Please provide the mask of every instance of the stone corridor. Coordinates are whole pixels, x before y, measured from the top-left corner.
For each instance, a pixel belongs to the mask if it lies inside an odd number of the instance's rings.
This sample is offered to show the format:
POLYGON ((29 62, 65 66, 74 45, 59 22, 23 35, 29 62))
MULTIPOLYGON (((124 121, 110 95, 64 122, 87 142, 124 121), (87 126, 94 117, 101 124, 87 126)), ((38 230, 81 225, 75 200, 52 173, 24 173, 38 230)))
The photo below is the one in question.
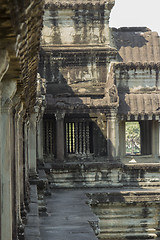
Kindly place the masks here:
POLYGON ((159 230, 159 215, 156 214, 159 212, 160 192, 155 189, 142 189, 136 188, 132 190, 128 188, 122 190, 118 189, 97 188, 65 189, 51 189, 51 196, 45 196, 44 199, 46 211, 38 211, 38 203, 40 209, 41 201, 36 200, 37 193, 36 190, 36 185, 31 185, 31 202, 29 206, 30 210, 27 218, 28 222, 25 228, 25 240, 88 240, 109 239, 131 239, 142 239, 154 239, 158 240, 159 230), (152 205, 153 199, 156 204, 152 205), (130 221, 132 221, 132 226, 130 226, 130 221), (111 226, 111 232, 108 232, 111 226), (93 209, 91 209, 90 204, 92 205, 93 209), (118 205, 118 211, 116 209, 118 205), (96 212, 97 215, 93 214, 96 212))
POLYGON ((97 222, 98 218, 93 214, 89 206, 86 204, 87 198, 83 190, 65 190, 56 190, 52 191, 51 197, 47 197, 46 202, 48 216, 40 217, 40 232, 41 240, 97 240, 97 239, 89 223, 90 222, 97 222))

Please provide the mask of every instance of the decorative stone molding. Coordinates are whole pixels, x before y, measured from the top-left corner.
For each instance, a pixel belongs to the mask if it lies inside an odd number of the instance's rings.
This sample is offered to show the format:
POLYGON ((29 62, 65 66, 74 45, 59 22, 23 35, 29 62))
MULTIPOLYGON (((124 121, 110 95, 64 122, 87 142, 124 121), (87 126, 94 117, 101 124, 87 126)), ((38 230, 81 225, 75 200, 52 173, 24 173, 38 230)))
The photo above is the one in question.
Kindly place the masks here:
POLYGON ((114 61, 113 63, 111 62, 109 66, 108 71, 107 80, 105 88, 105 96, 109 105, 112 106, 117 106, 118 108, 119 102, 119 98, 118 94, 117 87, 115 84, 115 65, 114 61))
POLYGON ((57 121, 62 120, 63 120, 65 116, 65 112, 63 112, 59 111, 55 113, 55 117, 57 121))
POLYGON ((107 121, 108 120, 113 120, 117 118, 118 109, 116 108, 111 108, 106 114, 107 121))
POLYGON ((8 51, 5 49, 0 49, 0 60, 1 64, 0 69, 0 82, 2 78, 3 80, 3 77, 8 70, 9 66, 9 60, 8 51))

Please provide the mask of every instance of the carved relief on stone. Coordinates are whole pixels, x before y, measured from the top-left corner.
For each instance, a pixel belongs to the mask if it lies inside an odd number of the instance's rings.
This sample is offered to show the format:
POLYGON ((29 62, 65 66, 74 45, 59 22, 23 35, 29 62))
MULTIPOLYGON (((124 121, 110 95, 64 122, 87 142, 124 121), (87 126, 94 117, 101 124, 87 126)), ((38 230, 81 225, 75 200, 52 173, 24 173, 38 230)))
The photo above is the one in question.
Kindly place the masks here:
POLYGON ((17 82, 13 80, 11 81, 10 81, 4 80, 6 81, 2 81, 1 86, 1 106, 3 109, 4 110, 9 108, 12 107, 13 103, 13 97, 15 96, 17 89, 17 82))
POLYGON ((105 96, 107 99, 108 103, 112 104, 116 104, 114 103, 118 104, 119 102, 119 100, 117 88, 115 84, 115 74, 114 63, 110 63, 107 79, 106 87, 105 92, 105 96))
POLYGON ((59 111, 58 110, 55 114, 55 117, 57 121, 60 120, 64 119, 65 115, 65 112, 59 111))
POLYGON ((109 44, 110 40, 109 39, 110 32, 109 27, 109 19, 111 10, 114 4, 114 1, 86 1, 81 1, 66 1, 57 3, 56 1, 50 1, 48 5, 46 2, 46 6, 44 18, 45 19, 44 23, 42 39, 42 44, 61 44, 65 45, 76 44, 109 44), (62 5, 60 9, 60 4, 62 5))
POLYGON ((9 60, 8 51, 6 50, 2 50, 1 48, 0 53, 0 60, 1 64, 0 69, 0 82, 1 80, 7 71, 9 67, 9 60))
POLYGON ((118 96, 117 89, 115 85, 112 85, 112 86, 109 90, 110 103, 116 103, 118 100, 118 96))

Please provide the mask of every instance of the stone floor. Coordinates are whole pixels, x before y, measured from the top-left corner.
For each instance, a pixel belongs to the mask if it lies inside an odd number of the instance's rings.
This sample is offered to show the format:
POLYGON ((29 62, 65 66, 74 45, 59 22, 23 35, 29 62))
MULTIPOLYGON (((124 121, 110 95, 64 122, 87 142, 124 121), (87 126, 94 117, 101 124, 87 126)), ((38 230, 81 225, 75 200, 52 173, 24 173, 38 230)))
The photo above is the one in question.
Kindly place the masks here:
POLYGON ((97 240, 93 230, 88 222, 96 222, 98 219, 93 213, 88 205, 86 204, 87 198, 83 190, 54 190, 52 192, 52 196, 47 198, 46 201, 48 216, 40 217, 40 234, 41 240, 97 240))
POLYGON ((155 189, 122 189, 93 188, 89 189, 88 188, 78 189, 52 189, 51 196, 45 196, 45 202, 48 214, 45 216, 39 216, 38 211, 38 202, 36 199, 37 194, 35 184, 31 188, 31 196, 30 211, 28 215, 28 223, 25 228, 25 240, 98 240, 91 225, 96 227, 98 222, 98 218, 93 212, 88 204, 89 198, 87 198, 86 193, 90 194, 99 193, 107 193, 112 194, 116 193, 128 194, 129 191, 132 197, 140 194, 144 198, 145 195, 149 193, 154 199, 158 193, 158 200, 160 195, 160 190, 155 188, 155 189))

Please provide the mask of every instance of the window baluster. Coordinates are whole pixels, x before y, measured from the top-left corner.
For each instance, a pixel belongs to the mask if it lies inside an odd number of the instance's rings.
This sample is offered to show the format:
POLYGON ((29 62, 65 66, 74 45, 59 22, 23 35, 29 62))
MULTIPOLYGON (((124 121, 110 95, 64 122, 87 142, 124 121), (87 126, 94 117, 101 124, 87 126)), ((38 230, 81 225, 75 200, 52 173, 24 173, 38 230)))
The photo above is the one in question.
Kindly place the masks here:
POLYGON ((79 153, 82 154, 82 123, 79 123, 79 153))
POLYGON ((86 140, 85 142, 86 137, 85 126, 85 122, 83 122, 82 125, 82 133, 83 139, 82 137, 83 141, 83 154, 86 154, 86 140))
POLYGON ((76 121, 75 126, 75 151, 77 155, 78 153, 78 142, 79 144, 78 137, 78 124, 76 121))
POLYGON ((69 152, 68 141, 68 123, 66 123, 66 152, 68 153, 69 152))
POLYGON ((69 153, 71 153, 71 143, 72 145, 71 138, 71 123, 69 123, 69 153))
POLYGON ((89 154, 90 152, 90 148, 89 135, 89 122, 86 122, 86 146, 87 150, 86 148, 86 153, 89 154))
POLYGON ((72 135, 73 143, 72 141, 73 149, 73 153, 75 153, 75 123, 72 123, 72 135))

